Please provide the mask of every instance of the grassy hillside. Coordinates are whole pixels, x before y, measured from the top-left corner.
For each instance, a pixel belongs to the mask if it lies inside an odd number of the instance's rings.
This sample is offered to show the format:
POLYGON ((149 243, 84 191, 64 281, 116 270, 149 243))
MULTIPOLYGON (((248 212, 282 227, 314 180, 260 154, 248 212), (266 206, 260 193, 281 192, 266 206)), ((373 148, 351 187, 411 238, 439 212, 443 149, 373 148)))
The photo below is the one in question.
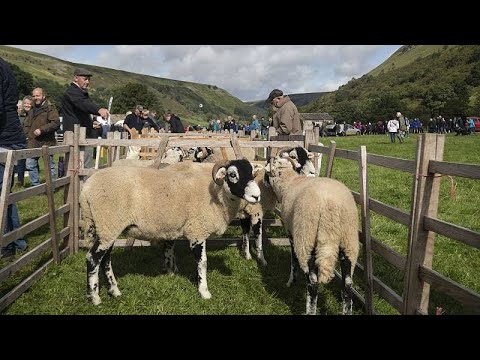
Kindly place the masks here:
POLYGON ((464 117, 480 114, 480 45, 445 45, 441 46, 429 45, 407 45, 396 51, 385 63, 358 79, 354 78, 334 92, 321 97, 300 109, 303 112, 329 112, 339 121, 351 122, 358 120, 365 122, 391 119, 398 109, 410 118, 418 117, 424 124, 433 116, 441 115, 447 117, 460 116, 464 117))
POLYGON ((377 76, 385 73, 391 70, 399 69, 410 64, 418 59, 424 58, 436 52, 440 52, 448 48, 456 47, 456 45, 405 45, 400 48, 393 54, 384 62, 374 69, 367 74, 368 75, 377 76))
MULTIPOLYGON (((246 104, 226 91, 214 85, 194 83, 132 73, 124 71, 89 65, 79 64, 61 60, 50 56, 6 46, 0 46, 0 56, 10 63, 16 65, 22 70, 33 76, 35 86, 47 81, 53 82, 64 88, 69 85, 75 67, 80 66, 91 70, 93 75, 90 95, 101 104, 106 104, 114 89, 130 83, 140 83, 146 85, 154 95, 162 110, 171 110, 181 116, 186 122, 195 123, 206 123, 207 119, 213 117, 221 118, 230 115, 243 120, 254 114, 262 114, 262 109, 254 105, 246 104)), ((114 99, 111 112, 115 113, 119 104, 114 99)))

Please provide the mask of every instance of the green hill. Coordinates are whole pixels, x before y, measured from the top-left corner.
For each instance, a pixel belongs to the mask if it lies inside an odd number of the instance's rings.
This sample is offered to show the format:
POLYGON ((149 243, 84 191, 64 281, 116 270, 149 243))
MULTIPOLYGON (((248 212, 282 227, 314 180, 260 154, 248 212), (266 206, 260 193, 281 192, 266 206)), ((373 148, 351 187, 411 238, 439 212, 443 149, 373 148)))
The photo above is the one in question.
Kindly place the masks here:
MULTIPOLYGON (((101 105, 107 106, 108 99, 129 83, 141 84, 145 86, 151 96, 150 107, 155 109, 159 112, 170 110, 179 115, 185 123, 196 124, 204 124, 213 117, 222 119, 228 115, 232 115, 238 119, 243 120, 249 119, 254 114, 263 115, 264 110, 254 105, 247 104, 215 85, 194 83, 138 74, 96 66, 74 63, 37 53, 0 45, 0 56, 8 62, 17 66, 22 71, 33 77, 32 88, 38 86, 46 88, 50 99, 58 106, 60 102, 61 95, 72 79, 74 68, 80 66, 92 71, 93 75, 90 96, 101 105)), ((128 107, 114 96, 112 107, 112 113, 122 113, 135 106, 134 99, 124 99, 131 102, 128 107)), ((29 92, 25 91, 23 95, 29 92)))
POLYGON ((397 50, 390 58, 367 74, 358 79, 353 78, 347 84, 340 86, 338 90, 321 97, 301 108, 300 112, 327 112, 332 115, 339 121, 346 121, 351 123, 356 120, 369 121, 387 120, 392 118, 398 109, 410 118, 418 117, 425 124, 431 116, 442 115, 446 117, 476 115, 480 114, 480 45, 406 45, 397 50))

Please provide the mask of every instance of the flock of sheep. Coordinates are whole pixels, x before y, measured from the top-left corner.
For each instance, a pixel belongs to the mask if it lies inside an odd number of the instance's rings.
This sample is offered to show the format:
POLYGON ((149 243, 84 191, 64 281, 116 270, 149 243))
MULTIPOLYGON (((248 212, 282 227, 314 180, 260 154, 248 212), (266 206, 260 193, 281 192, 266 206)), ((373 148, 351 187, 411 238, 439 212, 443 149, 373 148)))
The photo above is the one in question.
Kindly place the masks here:
POLYGON ((313 155, 300 146, 282 150, 264 166, 253 163, 245 158, 227 161, 220 159, 208 148, 199 148, 192 152, 194 162, 181 162, 187 154, 180 148, 168 149, 163 158, 151 161, 139 160, 117 160, 112 167, 98 171, 86 180, 80 196, 80 203, 84 220, 84 236, 90 246, 87 256, 87 296, 96 306, 102 302, 99 293, 99 267, 103 271, 108 282, 108 294, 116 297, 121 295, 111 264, 111 253, 115 240, 122 234, 139 239, 164 242, 165 270, 170 273, 176 272, 174 249, 176 239, 184 238, 188 240, 197 264, 197 286, 202 299, 212 298, 207 283, 206 240, 213 235, 223 235, 232 220, 239 217, 243 231, 241 253, 247 259, 251 259, 249 247, 249 235, 252 229, 256 245, 256 259, 260 265, 267 266, 262 246, 262 224, 264 211, 273 211, 279 204, 284 226, 289 236, 291 247, 291 269, 287 287, 295 282, 300 271, 307 281, 306 314, 316 314, 319 283, 328 283, 333 278, 335 265, 339 257, 342 274, 342 301, 344 314, 352 314, 352 278, 359 251, 357 207, 350 190, 337 180, 318 177, 312 162, 313 155), (142 188, 142 197, 129 190, 142 188), (169 208, 168 212, 158 212, 157 208, 169 208), (196 192, 184 192, 190 188, 196 188, 196 192), (117 185, 114 190, 110 185, 114 180, 117 185))

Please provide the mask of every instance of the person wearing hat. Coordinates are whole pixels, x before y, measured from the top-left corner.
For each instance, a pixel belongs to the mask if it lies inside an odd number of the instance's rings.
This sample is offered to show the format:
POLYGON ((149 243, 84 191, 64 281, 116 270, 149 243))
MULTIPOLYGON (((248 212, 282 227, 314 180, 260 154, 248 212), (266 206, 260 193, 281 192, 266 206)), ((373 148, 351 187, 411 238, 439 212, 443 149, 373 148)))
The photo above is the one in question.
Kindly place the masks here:
MULTIPOLYGON (((75 68, 73 75, 73 81, 63 95, 61 108, 63 117, 63 131, 73 131, 75 123, 86 128, 86 134, 87 138, 97 138, 101 132, 101 124, 94 123, 91 115, 99 115, 103 118, 107 118, 110 114, 106 108, 102 108, 89 98, 88 89, 92 75, 91 71, 83 68, 75 68)), ((90 151, 85 151, 85 167, 90 167, 91 156, 90 151)))
POLYGON ((303 133, 302 125, 300 120, 298 111, 296 105, 292 102, 288 96, 283 96, 283 90, 275 89, 271 91, 266 102, 271 104, 274 115, 273 116, 273 125, 279 135, 302 135, 303 133))

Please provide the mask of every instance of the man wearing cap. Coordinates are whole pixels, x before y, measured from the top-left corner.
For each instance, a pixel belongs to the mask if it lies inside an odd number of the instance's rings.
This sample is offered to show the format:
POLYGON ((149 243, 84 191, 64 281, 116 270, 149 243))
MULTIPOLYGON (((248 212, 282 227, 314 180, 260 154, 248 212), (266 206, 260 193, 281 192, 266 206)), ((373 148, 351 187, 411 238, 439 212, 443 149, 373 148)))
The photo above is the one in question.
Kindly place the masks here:
MULTIPOLYGON (((80 124, 80 126, 86 128, 86 134, 87 138, 97 138, 99 134, 99 129, 101 129, 101 125, 93 121, 91 115, 99 115, 103 118, 109 117, 109 112, 106 108, 102 108, 96 104, 89 98, 88 89, 92 74, 89 70, 82 68, 75 68, 73 81, 65 92, 62 99, 63 127, 64 131, 74 131, 74 124, 80 124)), ((90 167, 91 155, 89 151, 85 151, 85 167, 90 167)))
POLYGON ((273 117, 273 125, 279 135, 302 135, 303 133, 302 125, 300 120, 298 111, 296 105, 292 102, 288 96, 283 96, 283 90, 275 89, 271 91, 266 102, 271 103, 274 114, 273 117))

